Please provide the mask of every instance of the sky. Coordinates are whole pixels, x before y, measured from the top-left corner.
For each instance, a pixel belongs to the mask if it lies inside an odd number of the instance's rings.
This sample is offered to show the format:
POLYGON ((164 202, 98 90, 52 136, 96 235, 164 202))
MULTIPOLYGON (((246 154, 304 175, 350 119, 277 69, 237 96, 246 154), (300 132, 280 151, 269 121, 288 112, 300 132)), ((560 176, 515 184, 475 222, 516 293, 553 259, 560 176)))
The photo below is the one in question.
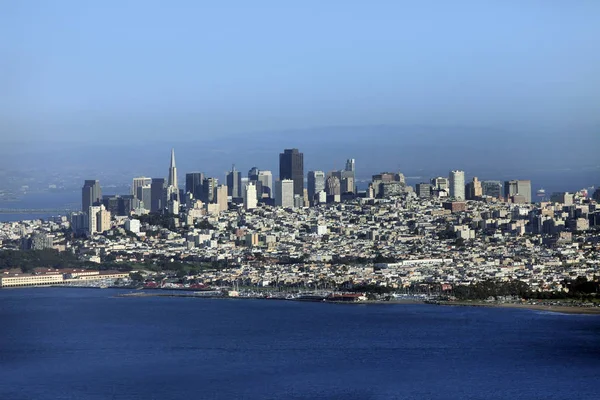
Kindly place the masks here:
POLYGON ((484 129, 503 129, 517 137, 525 132, 546 132, 552 141, 567 139, 575 131, 598 132, 600 125, 600 1, 507 0, 489 1, 316 0, 290 1, 112 0, 93 2, 76 0, 36 1, 0 1, 0 143, 18 143, 39 140, 91 143, 117 140, 123 143, 165 140, 201 140, 282 132, 331 126, 419 126, 483 128, 480 139, 486 141, 484 129))

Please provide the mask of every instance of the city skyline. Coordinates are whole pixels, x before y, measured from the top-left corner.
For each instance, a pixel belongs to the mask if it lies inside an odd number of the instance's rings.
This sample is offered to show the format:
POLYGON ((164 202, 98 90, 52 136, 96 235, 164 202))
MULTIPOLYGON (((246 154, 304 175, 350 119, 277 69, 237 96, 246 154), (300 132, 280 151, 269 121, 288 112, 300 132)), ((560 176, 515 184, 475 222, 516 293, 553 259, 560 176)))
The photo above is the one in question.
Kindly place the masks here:
MULTIPOLYGON (((219 178, 206 176, 200 172, 186 173, 185 190, 179 189, 176 181, 175 150, 172 147, 167 179, 159 178, 133 177, 132 188, 137 187, 138 195, 105 195, 91 205, 101 205, 116 215, 144 212, 167 212, 178 215, 181 206, 195 209, 204 207, 209 213, 218 213, 229 209, 228 203, 241 204, 247 211, 256 208, 259 202, 286 208, 306 207, 347 201, 356 198, 387 198, 415 193, 418 198, 426 199, 437 198, 441 200, 454 202, 450 209, 463 208, 466 200, 482 200, 490 198, 509 203, 522 204, 552 200, 560 198, 564 201, 574 194, 567 191, 549 194, 542 190, 532 194, 531 180, 513 179, 502 182, 497 180, 479 180, 476 175, 469 181, 465 181, 465 172, 460 170, 449 170, 447 177, 439 176, 412 185, 406 183, 406 178, 402 172, 383 172, 371 176, 371 181, 363 191, 355 187, 356 159, 348 158, 343 169, 325 172, 312 170, 303 175, 303 153, 296 149, 286 149, 280 156, 280 178, 273 183, 271 171, 262 170, 255 166, 248 171, 247 177, 243 178, 233 165, 225 180, 226 184, 219 185, 219 178), (290 178, 302 179, 301 195, 297 194, 296 181, 290 178), (149 188, 150 202, 143 200, 143 188, 149 188), (233 195, 235 186, 238 196, 233 195)), ((86 180, 82 189, 82 208, 84 213, 93 190, 101 194, 101 187, 98 180, 86 180)), ((595 196, 597 192, 583 195, 595 196)))

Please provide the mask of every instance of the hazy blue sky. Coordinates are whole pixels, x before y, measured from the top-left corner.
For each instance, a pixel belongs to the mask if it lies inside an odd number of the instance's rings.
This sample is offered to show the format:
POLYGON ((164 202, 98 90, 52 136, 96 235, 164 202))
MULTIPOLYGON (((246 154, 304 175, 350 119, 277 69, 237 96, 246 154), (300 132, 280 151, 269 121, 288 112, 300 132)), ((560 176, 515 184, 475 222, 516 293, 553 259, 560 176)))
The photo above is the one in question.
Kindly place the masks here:
POLYGON ((333 125, 406 124, 489 126, 519 129, 600 126, 600 0, 559 1, 543 0, 461 1, 353 1, 347 0, 259 1, 109 1, 93 2, 77 0, 35 1, 0 1, 0 127, 3 140, 51 135, 56 139, 85 138, 153 139, 168 134, 197 137, 333 125))

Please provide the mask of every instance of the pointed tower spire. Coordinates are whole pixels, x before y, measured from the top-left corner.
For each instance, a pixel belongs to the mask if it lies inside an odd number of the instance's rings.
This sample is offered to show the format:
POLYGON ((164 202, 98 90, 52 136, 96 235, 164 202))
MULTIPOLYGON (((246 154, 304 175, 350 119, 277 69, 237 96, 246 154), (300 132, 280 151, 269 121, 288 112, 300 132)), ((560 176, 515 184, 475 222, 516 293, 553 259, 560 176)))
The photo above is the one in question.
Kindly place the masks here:
POLYGON ((174 149, 172 149, 171 154, 170 166, 169 169, 168 186, 173 186, 171 187, 177 188, 177 172, 175 162, 175 158, 174 149))
POLYGON ((170 169, 171 168, 176 168, 175 159, 174 148, 172 148, 171 153, 170 169))

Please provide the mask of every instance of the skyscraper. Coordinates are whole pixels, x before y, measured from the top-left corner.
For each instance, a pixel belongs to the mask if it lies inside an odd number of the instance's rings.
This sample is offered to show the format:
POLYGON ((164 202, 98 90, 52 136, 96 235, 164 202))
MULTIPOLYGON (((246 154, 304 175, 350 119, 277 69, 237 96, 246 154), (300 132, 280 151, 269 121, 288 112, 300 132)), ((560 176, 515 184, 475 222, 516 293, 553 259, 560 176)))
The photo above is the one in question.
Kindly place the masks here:
POLYGON ((340 196, 341 192, 340 181, 338 177, 334 175, 332 175, 327 178, 325 186, 326 186, 326 191, 328 196, 340 196))
POLYGON ((219 210, 220 212, 225 211, 227 211, 228 207, 228 189, 226 185, 218 185, 216 189, 216 202, 219 206, 219 210))
POLYGON ((484 196, 488 196, 500 199, 502 196, 502 191, 503 187, 502 182, 498 181, 494 181, 490 180, 491 181, 482 181, 481 186, 482 184, 482 195, 484 196))
POLYGON ((196 200, 200 199, 202 194, 202 186, 204 178, 204 174, 201 172, 186 173, 186 193, 191 193, 196 200))
POLYGON ((173 150, 172 148, 171 153, 169 172, 167 186, 172 186, 176 188, 178 187, 177 180, 177 171, 175 161, 174 148, 173 150))
POLYGON ((235 165, 233 165, 231 171, 227 175, 227 181, 228 195, 234 198, 238 198, 242 197, 241 188, 242 184, 241 183, 241 176, 240 172, 235 169, 235 165))
POLYGON ((423 198, 427 198, 431 197, 432 184, 422 182, 416 185, 416 192, 418 197, 423 198))
POLYGON ((508 201, 510 197, 518 195, 523 196, 523 197, 527 203, 531 203, 531 180, 511 180, 505 182, 504 187, 505 196, 508 201))
POLYGON ((482 185, 480 181, 479 181, 477 177, 473 177, 472 182, 467 183, 465 186, 465 191, 466 199, 470 200, 474 200, 479 199, 482 197, 482 185))
POLYGON ((432 185, 434 189, 441 190, 449 191, 449 183, 448 178, 441 177, 438 177, 431 179, 431 185, 432 185))
POLYGON ((101 202, 102 196, 101 188, 98 180, 85 180, 84 184, 82 188, 82 211, 87 213, 90 207, 98 204, 101 202))
POLYGON ((465 180, 464 171, 456 170, 450 172, 449 177, 450 196, 458 200, 465 200, 465 180))
POLYGON ((355 172, 355 159, 347 159, 345 169, 345 171, 351 172, 355 172))
POLYGON ((256 181, 258 180, 259 170, 257 167, 252 167, 248 172, 248 177, 249 181, 256 181))
POLYGON ((180 201, 179 194, 178 184, 177 179, 177 170, 175 162, 174 148, 171 152, 170 164, 166 192, 167 190, 167 200, 173 200, 180 201))
POLYGON ((294 149, 285 149, 283 153, 280 153, 279 164, 279 177, 280 181, 291 179, 293 180, 294 190, 294 195, 303 196, 304 182, 303 169, 303 154, 298 151, 295 147, 294 149))
POLYGON ((269 198, 273 198, 273 180, 271 171, 264 170, 266 171, 260 170, 258 176, 258 180, 261 184, 262 188, 262 194, 257 197, 262 197, 265 195, 269 198))
POLYGON ((244 209, 246 210, 250 210, 256 208, 257 204, 257 199, 256 186, 252 183, 250 183, 245 187, 246 193, 244 197, 244 209))
POLYGON ((143 208, 147 210, 151 210, 151 201, 152 195, 151 188, 151 184, 148 185, 137 187, 137 199, 142 203, 140 203, 143 208))
POLYGON ((151 185, 151 183, 152 179, 147 177, 136 177, 138 178, 133 178, 132 191, 132 195, 139 200, 142 201, 142 199, 137 197, 138 195, 138 188, 141 187, 151 185))
POLYGON ((151 189, 151 199, 150 212, 159 212, 163 210, 166 206, 165 183, 165 178, 152 178, 151 189))
POLYGON ((203 184, 203 191, 202 195, 200 199, 205 203, 217 203, 217 196, 216 198, 217 193, 218 179, 216 178, 209 177, 204 179, 203 184))
POLYGON ((294 208, 294 181, 289 179, 281 180, 276 182, 275 186, 276 192, 276 196, 275 201, 277 206, 280 206, 286 208, 294 208))
POLYGON ((315 205, 315 196, 320 192, 325 190, 325 173, 322 171, 309 171, 307 181, 308 196, 310 204, 315 205))

